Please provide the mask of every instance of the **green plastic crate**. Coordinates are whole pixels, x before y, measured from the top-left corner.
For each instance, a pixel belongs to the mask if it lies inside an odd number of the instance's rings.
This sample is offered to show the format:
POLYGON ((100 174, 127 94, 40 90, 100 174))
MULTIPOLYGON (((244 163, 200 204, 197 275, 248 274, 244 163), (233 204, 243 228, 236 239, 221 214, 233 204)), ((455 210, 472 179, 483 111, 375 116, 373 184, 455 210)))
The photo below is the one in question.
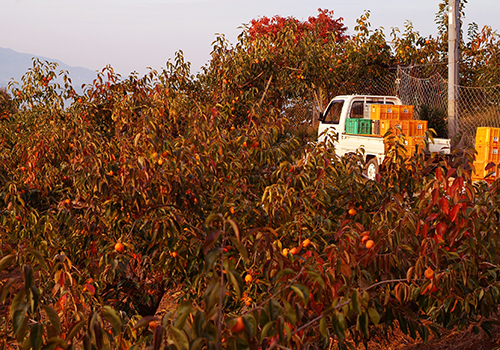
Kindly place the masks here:
POLYGON ((367 135, 371 134, 371 130, 372 120, 370 119, 353 118, 349 118, 347 119, 346 120, 346 133, 349 134, 367 134, 367 135))

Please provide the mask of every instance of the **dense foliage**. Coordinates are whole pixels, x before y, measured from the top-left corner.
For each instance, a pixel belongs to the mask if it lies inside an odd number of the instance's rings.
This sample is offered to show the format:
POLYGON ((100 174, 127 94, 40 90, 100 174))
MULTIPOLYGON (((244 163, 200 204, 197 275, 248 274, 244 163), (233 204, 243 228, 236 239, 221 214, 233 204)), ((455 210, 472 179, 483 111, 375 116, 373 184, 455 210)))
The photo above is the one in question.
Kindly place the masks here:
MULTIPOLYGON (((472 183, 468 171, 474 152, 460 151, 448 159, 426 159, 417 152, 409 161, 399 143, 389 149, 382 176, 375 181, 364 179, 360 154, 342 158, 335 155, 335 142, 313 145, 301 136, 283 111, 288 101, 318 87, 335 94, 344 76, 380 75, 403 54, 390 50, 381 31, 370 32, 367 13, 359 20, 356 37, 347 37, 339 20, 332 20, 332 13, 320 10, 314 31, 294 20, 253 21, 234 48, 221 38, 214 45, 212 62, 195 78, 180 54, 160 72, 152 71, 144 77, 132 76, 123 79, 107 66, 81 96, 75 93, 65 72, 57 73, 55 65, 36 61, 19 85, 11 85, 12 109, 2 111, 0 134, 0 251, 1 347, 12 344, 24 348, 122 348, 215 349, 322 348, 333 342, 341 349, 397 326, 413 337, 423 339, 443 328, 474 326, 490 333, 492 324, 485 318, 495 312, 500 298, 499 183, 472 183), (176 306, 160 317, 153 317, 163 294, 178 289, 176 306), (337 25, 330 34, 321 30, 325 22, 337 25), (55 82, 61 75, 64 87, 55 82), (300 39, 293 33, 300 27, 300 39)), ((416 60, 428 53, 404 51, 416 60)), ((408 31, 397 45, 410 45, 408 31)))

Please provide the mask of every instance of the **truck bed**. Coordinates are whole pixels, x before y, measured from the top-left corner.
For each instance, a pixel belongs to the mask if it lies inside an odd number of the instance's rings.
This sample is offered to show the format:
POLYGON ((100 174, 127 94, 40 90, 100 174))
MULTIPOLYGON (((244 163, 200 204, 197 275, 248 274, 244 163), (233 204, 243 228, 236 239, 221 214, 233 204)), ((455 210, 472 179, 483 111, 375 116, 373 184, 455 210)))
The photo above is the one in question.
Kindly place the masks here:
MULTIPOLYGON (((350 153, 363 147, 365 155, 372 155, 377 157, 381 162, 385 155, 385 149, 384 138, 377 136, 369 135, 347 134, 344 133, 339 136, 339 144, 336 145, 337 149, 337 154, 341 156, 345 154, 350 153)), ((428 153, 437 153, 441 152, 445 154, 450 154, 450 139, 434 138, 433 142, 429 142, 429 146, 428 153)))

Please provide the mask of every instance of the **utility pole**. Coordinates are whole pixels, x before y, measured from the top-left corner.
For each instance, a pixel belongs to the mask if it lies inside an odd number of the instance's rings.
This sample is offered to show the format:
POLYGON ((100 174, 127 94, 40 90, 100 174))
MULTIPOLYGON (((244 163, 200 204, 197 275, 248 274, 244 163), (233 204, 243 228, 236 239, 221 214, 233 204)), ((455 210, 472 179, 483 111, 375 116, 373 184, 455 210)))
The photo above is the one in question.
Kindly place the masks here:
POLYGON ((459 5, 459 0, 449 0, 448 25, 448 138, 453 139, 459 131, 458 128, 458 104, 459 64, 459 32, 460 28, 459 5))

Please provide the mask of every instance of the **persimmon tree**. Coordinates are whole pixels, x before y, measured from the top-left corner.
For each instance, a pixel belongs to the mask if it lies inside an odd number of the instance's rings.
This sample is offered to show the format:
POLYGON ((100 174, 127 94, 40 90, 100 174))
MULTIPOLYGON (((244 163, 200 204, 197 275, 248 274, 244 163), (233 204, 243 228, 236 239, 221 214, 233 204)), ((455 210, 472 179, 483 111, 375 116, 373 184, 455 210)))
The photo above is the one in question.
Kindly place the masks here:
MULTIPOLYGON (((336 139, 307 145, 283 114, 286 104, 298 97, 313 99, 310 91, 346 91, 347 75, 358 78, 383 76, 397 59, 380 30, 370 31, 368 12, 358 19, 355 37, 333 35, 335 30, 345 33, 331 12, 324 11, 304 22, 279 18, 257 21, 244 31, 234 47, 221 37, 216 40, 210 64, 195 77, 180 53, 162 70, 123 78, 106 66, 78 96, 69 81, 57 86, 56 64, 36 61, 19 84, 11 84, 14 107, 0 130, 0 199, 3 206, 0 215, 0 301, 9 308, 0 311, 2 344, 14 344, 28 348, 82 348, 257 349, 280 346, 297 349, 329 346, 332 339, 342 350, 398 325, 407 335, 424 340, 444 328, 471 326, 491 333, 490 317, 500 301, 498 207, 498 184, 473 183, 469 173, 474 151, 465 150, 445 159, 428 159, 416 148, 408 160, 404 136, 394 137, 383 165, 386 170, 375 182, 362 176, 362 153, 341 157, 335 154, 336 139), (177 291, 176 306, 154 317, 161 295, 173 289, 177 291)), ((414 63, 435 49, 408 26, 397 44, 410 52, 405 63, 414 63)))

